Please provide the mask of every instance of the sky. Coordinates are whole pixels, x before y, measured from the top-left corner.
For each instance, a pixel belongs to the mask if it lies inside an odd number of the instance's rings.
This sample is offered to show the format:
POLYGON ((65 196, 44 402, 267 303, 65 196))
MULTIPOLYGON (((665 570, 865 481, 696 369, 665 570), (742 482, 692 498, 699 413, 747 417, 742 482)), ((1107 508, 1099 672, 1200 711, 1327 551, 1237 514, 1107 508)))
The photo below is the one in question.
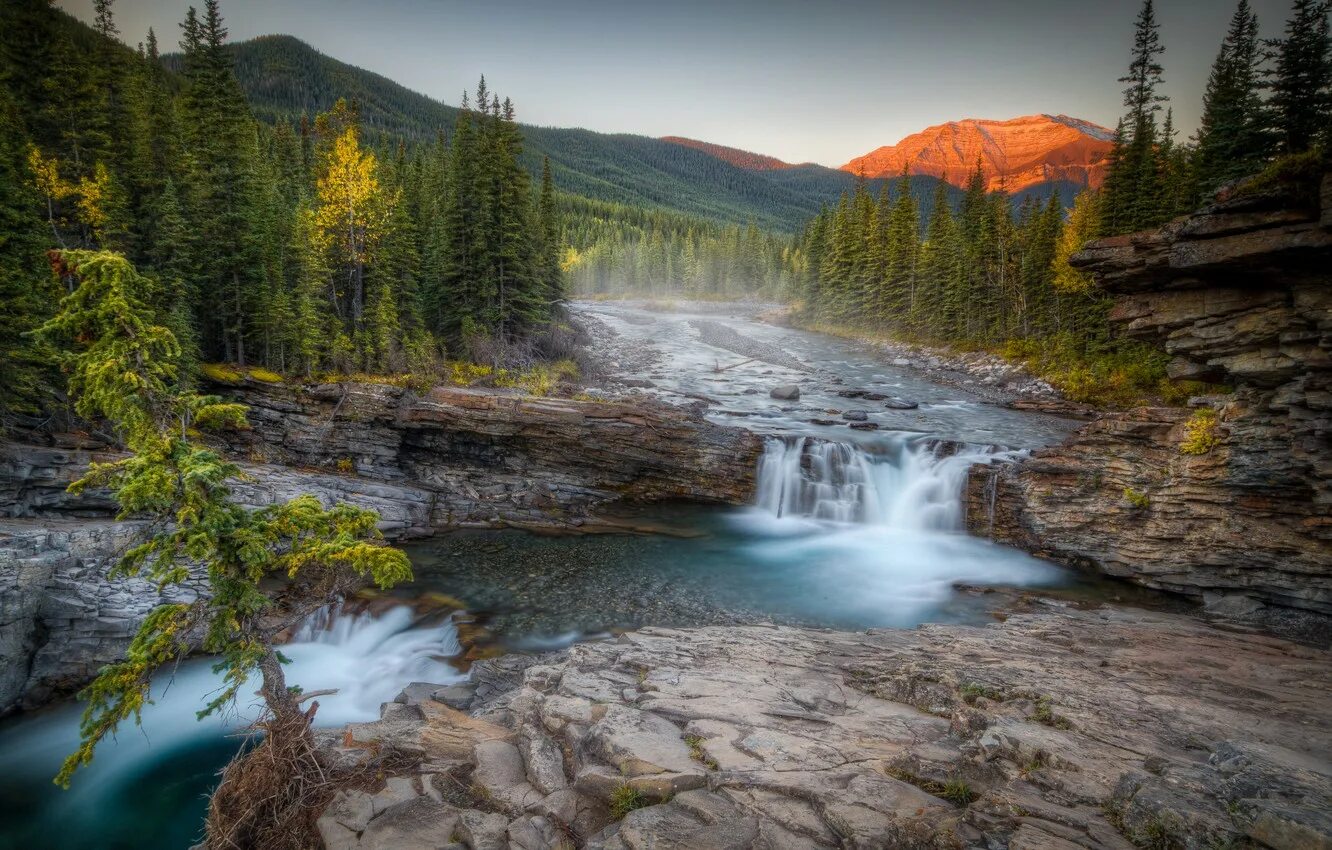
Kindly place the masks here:
MULTIPOLYGON (((334 58, 380 73, 414 90, 455 105, 483 72, 491 89, 513 98, 523 123, 660 136, 686 136, 797 161, 835 166, 929 126, 961 118, 1003 119, 1035 113, 1066 114, 1112 127, 1121 111, 1121 84, 1140 0, 655 0, 374 0, 220 0, 232 41, 273 33, 293 34, 334 58)), ((1234 0, 1157 0, 1167 93, 1183 136, 1196 130, 1205 81, 1234 7, 1234 0)), ((134 45, 152 25, 164 50, 176 43, 188 0, 117 0, 114 9, 123 38, 134 45)), ((1289 0, 1251 0, 1265 37, 1279 35, 1289 9, 1289 0)), ((92 0, 59 0, 57 4, 86 21, 92 18, 92 0)))

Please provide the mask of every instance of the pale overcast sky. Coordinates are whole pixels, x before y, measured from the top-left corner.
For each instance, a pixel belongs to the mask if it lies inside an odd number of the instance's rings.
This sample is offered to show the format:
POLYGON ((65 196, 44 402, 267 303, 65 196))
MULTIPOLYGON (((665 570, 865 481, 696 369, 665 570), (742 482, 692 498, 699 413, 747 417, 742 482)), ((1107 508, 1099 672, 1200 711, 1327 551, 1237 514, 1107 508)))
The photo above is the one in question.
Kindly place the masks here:
MULTIPOLYGON (((851 0, 844 2, 804 0, 679 0, 645 3, 628 0, 376 0, 221 0, 232 40, 276 33, 294 34, 330 56, 378 72, 414 90, 455 105, 483 72, 492 88, 515 99, 522 122, 614 132, 689 136, 797 161, 834 166, 928 126, 963 117, 1003 119, 1038 112, 1063 113, 1113 127, 1120 110, 1120 88, 1139 0, 851 0)), ((1197 125, 1204 81, 1235 4, 1229 0, 1158 0, 1167 88, 1180 128, 1190 134, 1197 125)), ((153 25, 165 50, 176 44, 187 0, 118 0, 114 9, 124 39, 134 45, 153 25)), ((1278 35, 1289 9, 1289 0, 1252 0, 1265 36, 1278 35)), ((92 0, 57 0, 62 7, 90 21, 92 0)))

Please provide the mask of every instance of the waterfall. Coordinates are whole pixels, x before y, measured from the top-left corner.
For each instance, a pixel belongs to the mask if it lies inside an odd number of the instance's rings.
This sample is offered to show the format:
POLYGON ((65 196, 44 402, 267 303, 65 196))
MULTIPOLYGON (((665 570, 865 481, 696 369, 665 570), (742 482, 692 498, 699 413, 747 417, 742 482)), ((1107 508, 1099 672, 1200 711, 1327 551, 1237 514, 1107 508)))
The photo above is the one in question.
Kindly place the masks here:
POLYGON ((922 439, 917 435, 896 434, 871 447, 809 438, 769 438, 759 465, 756 506, 774 517, 870 525, 894 529, 951 531, 963 528, 961 492, 967 472, 972 463, 989 461, 997 457, 994 447, 963 447, 922 439))
MULTIPOLYGON (((233 753, 239 739, 227 740, 257 715, 257 678, 243 688, 234 708, 198 721, 194 715, 222 686, 209 658, 195 658, 161 671, 150 685, 152 702, 144 707, 142 728, 126 721, 117 736, 102 742, 91 765, 77 773, 70 792, 59 792, 50 783, 62 759, 77 746, 80 705, 69 703, 29 715, 8 724, 0 738, 0 762, 9 774, 0 781, 0 794, 16 793, 15 788, 50 789, 50 795, 42 797, 43 815, 51 823, 79 823, 79 835, 97 835, 99 819, 111 818, 144 774, 182 753, 233 753)), ((467 679, 446 661, 462 652, 453 620, 419 623, 411 607, 399 604, 381 613, 352 613, 339 606, 325 608, 308 618, 279 649, 291 662, 285 667, 288 682, 308 690, 336 688, 338 693, 321 697, 315 725, 330 726, 378 719, 380 704, 392 700, 408 684, 418 681, 447 684, 467 679)), ((6 834, 0 828, 0 845, 6 845, 6 834)))

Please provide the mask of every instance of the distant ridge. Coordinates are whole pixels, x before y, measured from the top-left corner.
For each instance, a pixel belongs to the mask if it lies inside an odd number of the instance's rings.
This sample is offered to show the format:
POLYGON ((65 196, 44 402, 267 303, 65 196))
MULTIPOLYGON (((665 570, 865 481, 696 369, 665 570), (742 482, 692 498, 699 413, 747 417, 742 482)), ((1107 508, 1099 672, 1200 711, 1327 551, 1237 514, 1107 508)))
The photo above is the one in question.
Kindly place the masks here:
POLYGON ((892 177, 906 169, 910 174, 930 175, 962 188, 979 161, 990 189, 1017 192, 1049 183, 1098 188, 1104 180, 1108 155, 1113 143, 1113 131, 1087 121, 1064 115, 1038 114, 1006 120, 966 119, 940 124, 910 135, 894 145, 881 147, 842 166, 840 170, 869 177, 892 177))
POLYGON ((797 166, 773 157, 735 148, 678 136, 664 136, 662 141, 687 147, 702 151, 714 157, 750 171, 765 171, 789 169, 797 166))

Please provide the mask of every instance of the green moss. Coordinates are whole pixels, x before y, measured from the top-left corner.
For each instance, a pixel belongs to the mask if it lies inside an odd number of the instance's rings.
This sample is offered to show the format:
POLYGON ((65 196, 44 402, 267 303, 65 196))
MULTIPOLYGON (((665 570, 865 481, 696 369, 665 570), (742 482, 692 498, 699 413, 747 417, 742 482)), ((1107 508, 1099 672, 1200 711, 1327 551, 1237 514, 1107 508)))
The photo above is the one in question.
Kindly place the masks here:
POLYGON ((279 374, 271 370, 261 367, 250 367, 247 374, 249 378, 265 383, 275 384, 283 382, 283 377, 279 374))
POLYGON ((244 379, 244 375, 232 365, 223 363, 207 363, 200 366, 200 373, 210 380, 220 383, 233 384, 241 383, 244 379))
POLYGON ((1051 727, 1061 729, 1072 729, 1072 722, 1054 712, 1052 703, 1048 697, 1037 698, 1035 709, 1032 716, 1038 722, 1051 727))
POLYGON ((1186 436, 1179 449, 1181 453, 1191 455, 1204 455, 1210 453, 1219 443, 1219 438, 1217 433, 1218 415, 1215 409, 1207 407, 1197 409, 1185 426, 1186 436))
POLYGON ((1318 194, 1322 175, 1332 168, 1332 150, 1316 147, 1305 152, 1287 155, 1276 159, 1254 177, 1240 185, 1234 194, 1235 198, 1253 196, 1279 190, 1291 191, 1299 200, 1316 208, 1319 202, 1318 194))
POLYGON ((651 805, 647 798, 637 789, 628 785, 621 785, 612 792, 610 800, 610 813, 613 819, 617 821, 622 820, 629 812, 651 805))
POLYGON ((976 682, 966 682, 959 688, 963 701, 970 705, 975 704, 981 697, 998 702, 1003 701, 1004 696, 1001 691, 976 682))

